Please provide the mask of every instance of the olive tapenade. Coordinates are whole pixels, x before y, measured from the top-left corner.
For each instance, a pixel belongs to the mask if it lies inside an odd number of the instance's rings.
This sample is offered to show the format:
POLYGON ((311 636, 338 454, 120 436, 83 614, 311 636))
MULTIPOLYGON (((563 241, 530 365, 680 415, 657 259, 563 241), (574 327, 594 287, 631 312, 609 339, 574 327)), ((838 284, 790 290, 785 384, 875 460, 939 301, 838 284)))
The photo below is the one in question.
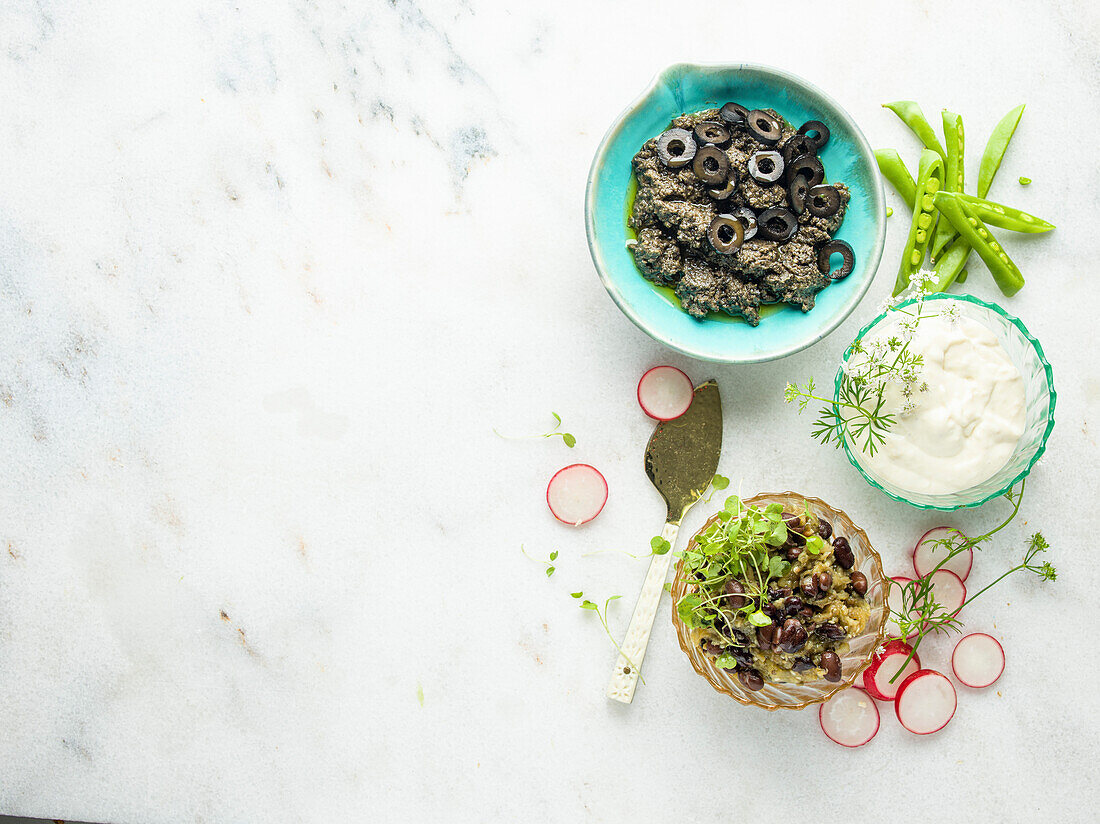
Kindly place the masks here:
POLYGON ((637 236, 629 244, 638 268, 649 281, 673 288, 684 309, 700 320, 713 311, 742 316, 753 325, 759 324, 761 304, 785 302, 809 312, 819 290, 850 273, 855 260, 849 245, 833 237, 842 223, 850 195, 844 183, 824 184, 825 170, 817 155, 831 137, 826 124, 811 120, 796 130, 772 109, 750 110, 734 102, 678 117, 664 133, 646 142, 632 160, 637 190, 629 221, 637 236), (830 271, 826 243, 831 252, 842 251, 845 265, 830 271), (744 231, 736 234, 729 222, 739 220, 744 231))
POLYGON ((862 633, 871 614, 865 598, 869 584, 865 574, 855 569, 855 556, 847 537, 834 534, 831 523, 812 514, 807 506, 801 511, 786 510, 779 504, 749 508, 735 496, 729 499, 718 520, 696 537, 684 554, 684 573, 691 586, 677 604, 678 617, 691 631, 692 642, 720 668, 734 671, 745 688, 757 691, 767 682, 800 683, 821 679, 836 682, 844 677, 841 656, 849 650, 848 640, 862 633))

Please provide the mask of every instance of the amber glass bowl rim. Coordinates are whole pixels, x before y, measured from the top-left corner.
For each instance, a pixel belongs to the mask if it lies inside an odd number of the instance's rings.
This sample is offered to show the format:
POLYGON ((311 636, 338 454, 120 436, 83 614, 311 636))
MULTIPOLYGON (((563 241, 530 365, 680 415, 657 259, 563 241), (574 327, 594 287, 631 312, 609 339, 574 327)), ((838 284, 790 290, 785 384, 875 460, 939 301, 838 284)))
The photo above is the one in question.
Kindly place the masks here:
MULTIPOLYGON (((887 580, 883 570, 881 558, 862 529, 844 512, 815 497, 788 491, 780 493, 760 493, 743 501, 749 507, 771 498, 783 498, 791 500, 806 501, 844 518, 851 523, 855 534, 859 535, 867 549, 873 568, 884 588, 881 615, 874 641, 867 655, 841 681, 834 684, 823 679, 800 686, 819 688, 819 694, 804 700, 787 704, 768 705, 736 694, 718 680, 716 668, 707 658, 705 667, 701 668, 690 654, 690 631, 684 626, 677 613, 676 604, 683 595, 691 591, 693 585, 684 580, 682 558, 677 562, 672 588, 672 621, 676 631, 679 646, 692 663, 693 669, 717 691, 729 696, 743 705, 756 706, 769 711, 784 709, 797 710, 826 701, 838 692, 853 685, 869 665, 874 650, 881 646, 884 640, 889 613, 887 580)), ((718 519, 716 512, 689 540, 686 550, 696 543, 696 538, 718 519)))

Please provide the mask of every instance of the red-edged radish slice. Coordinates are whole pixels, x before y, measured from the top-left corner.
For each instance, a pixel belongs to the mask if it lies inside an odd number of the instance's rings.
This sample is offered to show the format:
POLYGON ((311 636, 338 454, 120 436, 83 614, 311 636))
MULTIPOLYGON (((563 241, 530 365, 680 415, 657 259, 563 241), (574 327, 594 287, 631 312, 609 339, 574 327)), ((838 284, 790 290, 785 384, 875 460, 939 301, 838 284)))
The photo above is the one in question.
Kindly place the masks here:
MULTIPOLYGON (((950 527, 935 527, 924 534, 915 546, 912 556, 914 569, 917 577, 923 577, 933 571, 943 558, 947 556, 949 549, 936 541, 949 539, 956 545, 966 539, 959 531, 950 527)), ((955 555, 940 568, 953 572, 964 582, 968 576, 973 564, 973 548, 955 555)))
POLYGON ((558 471, 551 479, 547 488, 546 497, 549 508, 558 520, 571 525, 577 526, 592 520, 602 511, 608 496, 608 486, 602 474, 592 466, 585 464, 573 464, 558 471))
POLYGON ((686 412, 692 401, 694 390, 693 384, 686 374, 677 368, 669 366, 658 366, 650 369, 643 375, 638 384, 637 391, 638 402, 645 413, 650 417, 659 421, 671 420, 679 417, 686 412))
POLYGON ((895 639, 887 642, 881 650, 873 654, 871 663, 863 674, 864 687, 871 696, 882 701, 894 701, 902 683, 912 674, 921 669, 919 656, 914 653, 912 659, 905 663, 913 647, 901 640, 895 639), (899 676, 895 678, 904 663, 904 669, 899 676))
POLYGON ((886 635, 892 637, 897 637, 901 636, 901 630, 893 616, 894 611, 900 613, 904 607, 901 588, 913 580, 903 576, 892 576, 890 580, 894 582, 889 586, 887 598, 891 614, 887 619, 886 626, 886 635))
POLYGON ((880 716, 877 706, 870 696, 857 686, 839 691, 819 707, 819 723, 826 736, 836 743, 846 747, 858 747, 867 743, 877 734, 880 724, 880 716))
POLYGON ((920 735, 931 734, 943 728, 953 718, 957 705, 957 694, 950 680, 938 671, 922 669, 909 676, 901 685, 895 701, 895 712, 900 723, 909 731, 920 735))
POLYGON ((996 682, 1004 671, 1005 657, 1001 644, 993 637, 984 633, 974 633, 965 636, 956 644, 951 661, 953 671, 957 679, 964 685, 974 688, 985 688, 996 682))
POLYGON ((943 607, 946 612, 953 614, 958 613, 966 599, 966 587, 958 575, 945 569, 940 569, 933 573, 928 579, 931 586, 934 599, 943 607))

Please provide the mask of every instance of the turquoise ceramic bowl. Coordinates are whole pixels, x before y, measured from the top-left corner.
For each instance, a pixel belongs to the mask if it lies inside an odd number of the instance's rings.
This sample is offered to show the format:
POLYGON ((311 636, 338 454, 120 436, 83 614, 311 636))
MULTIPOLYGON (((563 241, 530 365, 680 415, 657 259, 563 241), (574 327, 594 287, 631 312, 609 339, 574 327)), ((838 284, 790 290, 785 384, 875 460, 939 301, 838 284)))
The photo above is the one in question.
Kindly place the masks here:
MULTIPOLYGON (((981 483, 955 493, 935 494, 912 492, 890 483, 861 464, 847 438, 841 440, 848 459, 870 485, 895 500, 921 509, 950 510, 979 506, 1003 495, 1025 479, 1044 451, 1055 422, 1054 413, 1057 395, 1053 384, 1053 372, 1041 345, 1020 320, 995 304, 988 303, 968 294, 952 295, 938 292, 923 299, 928 303, 947 301, 954 303, 959 314, 980 323, 995 334, 1023 378, 1025 389, 1025 429, 1012 455, 1000 470, 981 483)), ((855 339, 863 339, 888 315, 884 311, 861 329, 855 339)), ((834 382, 834 399, 839 398, 844 371, 841 365, 834 382)), ((916 304, 915 298, 898 305, 902 308, 916 304)), ((842 358, 846 362, 851 353, 849 349, 842 358)))
POLYGON ((677 64, 660 73, 638 99, 622 113, 604 137, 595 156, 588 179, 585 208, 588 243, 597 272, 613 300, 634 324, 663 344, 692 357, 716 362, 747 363, 768 361, 800 351, 827 336, 852 312, 867 290, 877 268, 885 240, 885 203, 882 180, 869 143, 852 118, 832 99, 806 81, 778 69, 750 64, 714 65, 677 64), (626 223, 632 157, 645 141, 661 133, 677 115, 720 105, 732 99, 750 108, 773 108, 794 125, 813 119, 823 121, 831 131, 831 139, 820 155, 830 181, 843 181, 852 192, 849 208, 837 237, 852 245, 857 262, 850 276, 823 289, 809 314, 788 305, 765 315, 757 328, 734 318, 696 320, 641 275, 626 245, 633 235, 626 223))

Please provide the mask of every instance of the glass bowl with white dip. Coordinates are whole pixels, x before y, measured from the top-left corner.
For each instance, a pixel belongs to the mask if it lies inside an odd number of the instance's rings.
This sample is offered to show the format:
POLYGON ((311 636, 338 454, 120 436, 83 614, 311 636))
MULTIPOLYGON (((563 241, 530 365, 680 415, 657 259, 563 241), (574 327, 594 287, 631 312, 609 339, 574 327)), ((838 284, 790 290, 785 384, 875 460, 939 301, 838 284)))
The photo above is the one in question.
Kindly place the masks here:
MULTIPOLYGON (((937 294, 909 300, 875 318, 856 335, 863 346, 895 336, 919 305, 922 318, 908 339, 910 351, 923 356, 917 391, 904 395, 901 383, 887 386, 884 410, 896 416, 883 445, 871 456, 844 437, 843 446, 850 462, 870 484, 893 499, 921 509, 950 510, 978 506, 1005 493, 1025 478, 1042 454, 1054 423, 1055 393, 1051 368, 1040 345, 1019 319, 997 306, 969 295, 937 294)), ((848 349, 836 378, 833 397, 839 400, 846 371, 858 365, 860 354, 848 349)))

